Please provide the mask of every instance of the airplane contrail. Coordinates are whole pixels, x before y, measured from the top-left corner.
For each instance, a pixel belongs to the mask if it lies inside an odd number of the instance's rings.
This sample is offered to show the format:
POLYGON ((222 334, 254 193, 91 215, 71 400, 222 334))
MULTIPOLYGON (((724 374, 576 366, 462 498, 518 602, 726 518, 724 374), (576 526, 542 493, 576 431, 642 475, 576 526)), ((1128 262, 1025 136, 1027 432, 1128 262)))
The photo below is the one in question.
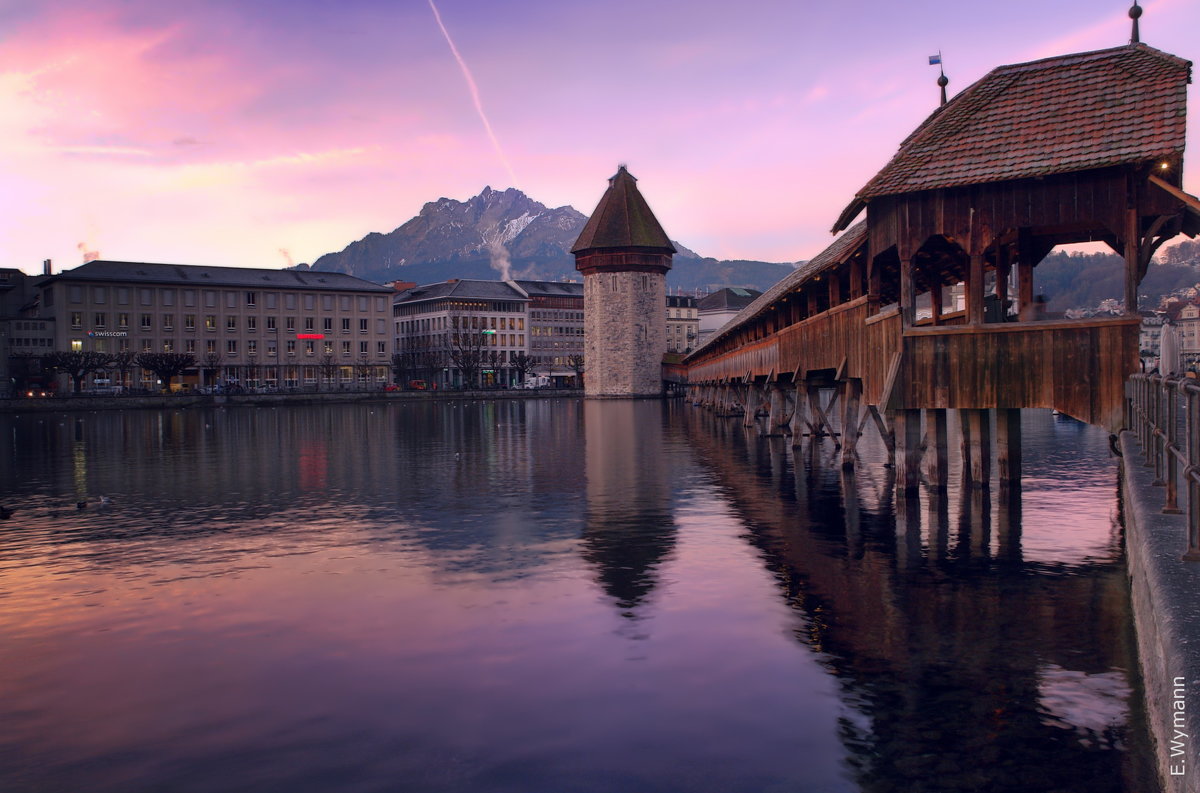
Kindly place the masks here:
POLYGON ((512 180, 514 187, 520 187, 512 167, 499 142, 485 113, 476 83, 465 61, 460 54, 443 22, 434 0, 428 0, 436 21, 454 57, 457 61, 466 82, 476 110, 484 126, 485 130, 495 149, 497 154, 512 180))

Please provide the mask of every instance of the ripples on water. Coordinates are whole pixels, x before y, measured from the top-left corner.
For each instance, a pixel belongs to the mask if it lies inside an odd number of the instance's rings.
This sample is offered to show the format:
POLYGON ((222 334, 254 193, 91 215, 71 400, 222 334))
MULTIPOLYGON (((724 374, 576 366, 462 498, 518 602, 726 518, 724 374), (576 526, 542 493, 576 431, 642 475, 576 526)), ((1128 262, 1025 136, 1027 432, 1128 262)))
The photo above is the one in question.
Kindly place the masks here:
POLYGON ((959 489, 894 510, 891 475, 876 444, 866 443, 857 474, 843 477, 828 445, 792 452, 790 443, 748 437, 736 423, 675 404, 559 400, 1 416, 0 502, 18 512, 0 527, 0 790, 9 791, 702 791, 1139 790, 1148 778, 1116 503, 1116 476, 1103 433, 1044 413, 1026 412, 1023 498, 959 489))

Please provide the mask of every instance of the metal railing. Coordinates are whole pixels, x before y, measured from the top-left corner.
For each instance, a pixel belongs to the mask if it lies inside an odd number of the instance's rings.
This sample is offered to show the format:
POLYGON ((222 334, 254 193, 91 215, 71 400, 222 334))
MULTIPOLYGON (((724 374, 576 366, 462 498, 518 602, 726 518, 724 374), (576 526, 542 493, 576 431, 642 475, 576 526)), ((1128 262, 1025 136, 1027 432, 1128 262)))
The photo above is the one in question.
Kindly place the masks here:
POLYGON ((1181 480, 1186 489, 1187 549, 1182 558, 1186 561, 1200 561, 1200 381, 1193 378, 1143 374, 1130 376, 1126 386, 1129 409, 1128 427, 1137 434, 1145 459, 1146 467, 1154 467, 1154 485, 1165 487, 1164 513, 1179 514, 1179 488, 1181 480))

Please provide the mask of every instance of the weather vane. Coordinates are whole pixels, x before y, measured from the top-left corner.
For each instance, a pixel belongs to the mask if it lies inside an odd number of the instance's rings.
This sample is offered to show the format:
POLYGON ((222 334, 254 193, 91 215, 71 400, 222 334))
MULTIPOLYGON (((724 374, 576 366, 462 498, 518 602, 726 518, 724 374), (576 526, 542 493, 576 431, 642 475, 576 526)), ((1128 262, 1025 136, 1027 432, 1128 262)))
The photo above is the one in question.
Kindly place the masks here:
POLYGON ((941 100, 940 104, 944 106, 947 102, 947 98, 946 87, 949 81, 944 72, 941 53, 940 51, 935 55, 929 56, 929 65, 939 65, 940 75, 937 82, 941 90, 941 100))

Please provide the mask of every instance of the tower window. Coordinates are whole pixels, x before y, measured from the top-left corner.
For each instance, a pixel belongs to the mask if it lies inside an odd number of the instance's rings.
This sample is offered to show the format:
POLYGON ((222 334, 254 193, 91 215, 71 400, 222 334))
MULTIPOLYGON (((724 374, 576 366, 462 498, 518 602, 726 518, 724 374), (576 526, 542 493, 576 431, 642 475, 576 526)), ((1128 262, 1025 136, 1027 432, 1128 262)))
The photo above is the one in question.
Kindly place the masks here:
POLYGON ((617 277, 614 273, 611 277, 611 288, 613 292, 617 292, 617 277))
POLYGON ((641 278, 642 282, 642 288, 644 291, 648 290, 648 276, 643 274, 641 278))

